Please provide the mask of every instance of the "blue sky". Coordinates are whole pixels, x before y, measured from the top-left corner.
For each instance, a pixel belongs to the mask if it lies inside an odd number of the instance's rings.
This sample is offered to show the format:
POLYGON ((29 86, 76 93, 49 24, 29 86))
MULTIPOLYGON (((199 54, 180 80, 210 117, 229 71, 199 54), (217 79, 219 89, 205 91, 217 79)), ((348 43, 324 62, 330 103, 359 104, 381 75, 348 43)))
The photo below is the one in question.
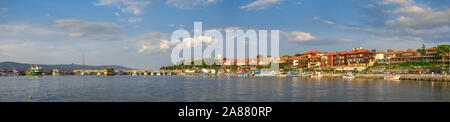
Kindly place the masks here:
POLYGON ((203 21, 203 30, 214 29, 224 30, 229 29, 251 29, 280 30, 280 55, 305 52, 309 50, 332 51, 349 50, 356 47, 363 47, 369 49, 385 50, 389 49, 402 50, 410 48, 417 49, 423 43, 429 47, 441 44, 449 44, 450 34, 450 16, 449 1, 443 0, 0 0, 0 61, 14 61, 27 63, 58 64, 82 63, 82 53, 86 53, 86 63, 93 65, 114 64, 143 69, 158 68, 163 65, 170 64, 170 52, 174 45, 168 41, 171 33, 176 30, 182 28, 193 31, 194 21, 203 21))

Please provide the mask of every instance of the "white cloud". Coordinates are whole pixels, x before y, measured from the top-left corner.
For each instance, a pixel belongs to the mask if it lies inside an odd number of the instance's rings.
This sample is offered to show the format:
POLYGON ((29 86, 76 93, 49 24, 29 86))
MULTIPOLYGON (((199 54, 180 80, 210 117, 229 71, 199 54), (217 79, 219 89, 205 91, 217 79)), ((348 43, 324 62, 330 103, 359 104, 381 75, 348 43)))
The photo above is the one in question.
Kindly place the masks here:
POLYGON ((0 15, 5 14, 8 10, 8 8, 0 8, 0 15))
POLYGON ((169 25, 167 26, 171 28, 175 26, 175 24, 169 24, 169 25))
POLYGON ((8 12, 8 8, 0 8, 0 18, 2 18, 6 16, 5 14, 8 12))
POLYGON ((391 37, 377 37, 369 39, 368 40, 361 43, 361 46, 366 47, 368 47, 376 49, 383 49, 390 48, 394 50, 402 50, 410 48, 417 49, 421 44, 425 43, 423 39, 417 37, 403 36, 395 36, 391 37))
POLYGON ((281 37, 288 40, 289 41, 297 41, 302 42, 311 40, 315 40, 318 38, 316 37, 311 35, 310 33, 306 32, 293 31, 291 32, 280 32, 281 37))
POLYGON ((166 40, 168 40, 170 39, 170 35, 166 33, 158 32, 150 32, 141 35, 137 37, 137 39, 133 41, 138 45, 139 48, 138 53, 141 54, 150 54, 158 52, 162 52, 166 51, 171 44, 171 43, 166 40))
POLYGON ((56 20, 54 25, 57 27, 64 28, 68 30, 69 32, 69 36, 71 37, 87 39, 94 40, 112 40, 110 41, 120 40, 120 36, 123 30, 123 27, 119 25, 113 23, 103 22, 90 22, 82 20, 74 19, 63 19, 61 20, 56 20))
POLYGON ((277 4, 281 2, 283 0, 257 0, 247 5, 239 7, 241 8, 239 9, 254 10, 259 10, 264 9, 274 4, 277 4))
POLYGON ((94 3, 94 5, 99 6, 113 6, 119 9, 123 12, 130 12, 136 15, 143 13, 148 7, 148 6, 152 4, 153 0, 100 0, 96 3, 94 3))
POLYGON ((382 3, 383 4, 387 5, 392 4, 398 4, 403 6, 407 6, 411 5, 415 3, 413 0, 383 0, 382 3))
POLYGON ((326 24, 332 25, 335 24, 333 21, 325 20, 322 19, 318 16, 313 17, 314 20, 317 20, 322 22, 326 24))
POLYGON ((23 37, 24 35, 31 36, 45 36, 52 35, 61 34, 63 33, 59 32, 45 28, 41 27, 34 26, 23 24, 12 25, 6 24, 1 24, 0 27, 0 36, 4 38, 7 37, 23 37))
POLYGON ((202 6, 207 5, 212 3, 216 3, 222 0, 167 0, 166 3, 168 5, 172 7, 184 9, 188 8, 192 8, 196 6, 202 6))
POLYGON ((387 11, 388 12, 393 14, 397 16, 395 19, 386 21, 386 25, 393 26, 401 26, 411 28, 427 28, 427 29, 444 26, 445 25, 450 25, 450 9, 446 8, 442 11, 433 10, 433 9, 425 5, 420 5, 411 0, 384 0, 383 3, 388 5, 392 4, 396 5, 397 4, 401 6, 393 10, 387 11))
POLYGON ((134 23, 142 21, 142 18, 131 18, 129 19, 128 20, 129 23, 134 23))
MULTIPOLYGON (((190 37, 188 38, 183 39, 183 41, 179 40, 173 40, 175 41, 170 40, 170 36, 168 33, 156 32, 151 32, 140 35, 135 41, 139 48, 138 53, 141 54, 152 54, 162 52, 166 52, 176 46, 179 45, 186 47, 192 47, 199 46, 198 43, 194 43, 194 39, 190 37)), ((205 36, 199 36, 198 39, 203 41, 203 45, 209 46, 208 45, 214 44, 215 40, 214 38, 205 36)))

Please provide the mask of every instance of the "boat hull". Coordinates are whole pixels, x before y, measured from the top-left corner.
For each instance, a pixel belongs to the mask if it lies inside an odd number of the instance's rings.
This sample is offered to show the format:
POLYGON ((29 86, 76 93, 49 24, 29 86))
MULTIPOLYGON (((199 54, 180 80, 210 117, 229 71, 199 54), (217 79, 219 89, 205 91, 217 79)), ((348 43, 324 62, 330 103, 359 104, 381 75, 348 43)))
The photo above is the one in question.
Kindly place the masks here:
POLYGON ((385 76, 384 79, 387 80, 399 80, 400 78, 400 76, 385 76))
POLYGON ((26 72, 25 75, 32 76, 42 76, 42 72, 26 72))

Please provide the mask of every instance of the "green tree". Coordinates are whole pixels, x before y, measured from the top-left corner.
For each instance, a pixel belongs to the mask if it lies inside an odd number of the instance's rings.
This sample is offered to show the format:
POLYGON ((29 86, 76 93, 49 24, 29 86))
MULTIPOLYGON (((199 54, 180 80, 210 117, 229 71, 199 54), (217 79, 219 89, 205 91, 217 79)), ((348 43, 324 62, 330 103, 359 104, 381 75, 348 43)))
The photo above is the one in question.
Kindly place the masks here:
POLYGON ((444 63, 444 59, 448 56, 450 56, 450 45, 438 45, 436 48, 436 50, 439 54, 440 58, 441 56, 442 65, 443 67, 444 63))
POLYGON ((294 55, 296 56, 302 56, 303 54, 298 53, 296 54, 294 55))
POLYGON ((290 56, 289 55, 285 55, 282 57, 286 57, 290 58, 290 56))
POLYGON ((420 53, 421 57, 423 57, 426 53, 425 45, 423 44, 421 48, 416 50, 416 51, 420 53))

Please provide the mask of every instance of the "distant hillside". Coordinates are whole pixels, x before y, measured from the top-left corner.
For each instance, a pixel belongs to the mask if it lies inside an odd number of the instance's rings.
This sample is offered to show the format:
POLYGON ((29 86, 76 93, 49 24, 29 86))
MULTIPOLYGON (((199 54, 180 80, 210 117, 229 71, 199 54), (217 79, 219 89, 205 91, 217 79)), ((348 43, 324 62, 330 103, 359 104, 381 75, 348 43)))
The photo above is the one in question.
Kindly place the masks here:
MULTIPOLYGON (((66 70, 79 69, 83 69, 83 67, 82 65, 74 64, 58 64, 52 65, 36 64, 44 70, 61 69, 66 70)), ((13 69, 24 70, 30 67, 30 64, 13 62, 0 62, 0 69, 13 69)), ((104 69, 105 66, 99 66, 85 65, 84 68, 87 69, 93 69, 95 70, 100 69, 104 69)), ((133 69, 127 67, 116 65, 106 65, 117 69, 133 69)), ((35 65, 34 63, 33 65, 35 65)))

